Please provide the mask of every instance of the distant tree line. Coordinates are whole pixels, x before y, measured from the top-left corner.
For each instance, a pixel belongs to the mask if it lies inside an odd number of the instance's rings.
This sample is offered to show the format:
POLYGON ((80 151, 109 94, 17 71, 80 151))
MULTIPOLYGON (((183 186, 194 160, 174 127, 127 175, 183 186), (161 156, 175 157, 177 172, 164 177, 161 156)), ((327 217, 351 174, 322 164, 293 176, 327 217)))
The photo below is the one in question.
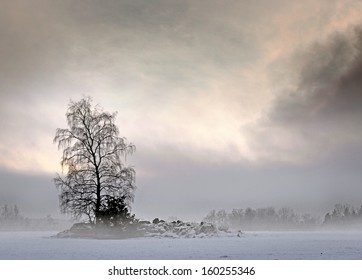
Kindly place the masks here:
POLYGON ((314 227, 320 224, 320 219, 318 216, 310 214, 296 214, 293 209, 286 207, 275 209, 274 207, 258 208, 254 209, 254 208, 249 207, 244 209, 243 208, 235 209, 228 213, 224 210, 215 211, 217 210, 210 211, 204 219, 204 221, 212 223, 223 229, 230 227, 230 228, 251 229, 278 229, 276 228, 285 229, 292 229, 297 228, 314 227))
POLYGON ((10 205, 6 204, 2 206, 0 206, 0 221, 8 221, 19 220, 21 217, 19 213, 19 209, 17 205, 10 205))
POLYGON ((11 231, 34 230, 58 230, 63 229, 70 226, 72 221, 67 220, 53 219, 50 214, 43 218, 31 218, 25 217, 20 214, 20 209, 16 204, 14 205, 4 204, 6 205, 0 205, 0 230, 11 231))
POLYGON ((3 230, 11 230, 19 228, 24 226, 27 222, 25 218, 20 215, 20 211, 18 206, 16 204, 14 205, 4 204, 6 205, 0 205, 0 229, 3 230))
POLYGON ((317 215, 307 213, 301 214, 295 212, 292 208, 284 207, 277 209, 273 207, 257 208, 253 208, 249 207, 245 208, 234 209, 230 212, 223 210, 213 210, 209 212, 203 220, 203 221, 211 223, 222 229, 229 229, 264 230, 287 229, 312 229, 333 227, 337 228, 341 226, 345 227, 348 226, 355 228, 357 227, 362 228, 362 206, 358 207, 355 207, 348 204, 336 204, 331 212, 326 213, 323 218, 317 215))
POLYGON ((347 204, 336 204, 333 210, 333 211, 327 213, 324 218, 324 225, 336 225, 361 224, 362 227, 362 205, 358 208, 351 206, 347 204))

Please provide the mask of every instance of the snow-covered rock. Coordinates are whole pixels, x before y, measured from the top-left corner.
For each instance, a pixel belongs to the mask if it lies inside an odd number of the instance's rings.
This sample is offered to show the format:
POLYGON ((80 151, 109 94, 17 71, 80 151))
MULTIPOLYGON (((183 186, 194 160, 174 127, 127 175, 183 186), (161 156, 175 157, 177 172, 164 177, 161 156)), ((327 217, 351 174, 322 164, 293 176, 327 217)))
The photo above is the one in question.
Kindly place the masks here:
POLYGON ((218 228, 211 223, 204 222, 198 223, 188 223, 178 220, 179 221, 167 222, 155 218, 152 223, 147 221, 139 221, 126 227, 113 227, 97 226, 93 224, 85 223, 79 223, 75 224, 68 230, 59 233, 54 237, 63 238, 86 238, 109 239, 119 239, 139 237, 175 238, 200 238, 222 236, 222 237, 233 236, 241 236, 240 233, 232 233, 226 229, 218 228))
POLYGON ((221 231, 214 226, 213 224, 204 222, 199 223, 186 223, 179 220, 171 222, 166 222, 161 220, 155 219, 152 224, 148 224, 143 227, 146 233, 145 236, 151 237, 155 237, 182 238, 200 238, 218 236, 225 236, 232 233, 225 231, 221 231))

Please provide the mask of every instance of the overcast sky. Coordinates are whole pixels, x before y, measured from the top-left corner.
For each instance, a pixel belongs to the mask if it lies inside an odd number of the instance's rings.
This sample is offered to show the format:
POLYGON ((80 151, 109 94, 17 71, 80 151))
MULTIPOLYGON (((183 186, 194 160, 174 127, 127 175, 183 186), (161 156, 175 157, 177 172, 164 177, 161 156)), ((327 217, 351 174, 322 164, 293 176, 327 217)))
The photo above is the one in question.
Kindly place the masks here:
POLYGON ((89 96, 108 112, 118 111, 117 121, 121 134, 138 147, 136 152, 127 163, 135 167, 137 188, 133 212, 142 218, 175 216, 184 219, 201 219, 210 209, 274 206, 289 206, 316 211, 330 210, 336 202, 362 205, 362 2, 353 0, 312 0, 208 1, 116 0, 100 1, 0 0, 0 204, 18 204, 24 215, 56 215, 59 211, 56 191, 52 179, 61 169, 59 164, 61 153, 52 142, 56 128, 66 128, 65 112, 70 101, 89 96))

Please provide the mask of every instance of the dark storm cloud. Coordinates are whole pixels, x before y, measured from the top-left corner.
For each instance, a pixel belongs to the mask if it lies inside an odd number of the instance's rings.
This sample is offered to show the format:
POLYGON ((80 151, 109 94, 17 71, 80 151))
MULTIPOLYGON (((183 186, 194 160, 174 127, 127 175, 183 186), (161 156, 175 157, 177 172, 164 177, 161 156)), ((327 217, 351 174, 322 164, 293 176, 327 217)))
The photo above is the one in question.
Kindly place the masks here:
MULTIPOLYGON (((271 154, 276 155, 287 160, 312 160, 327 156, 333 151, 341 149, 346 151, 360 146, 362 138, 362 35, 362 29, 359 27, 349 28, 343 33, 337 33, 330 35, 326 41, 315 42, 304 49, 295 52, 289 62, 288 66, 284 68, 284 72, 296 78, 290 82, 289 87, 279 93, 261 123, 262 128, 255 134, 253 139, 264 137, 275 140, 266 141, 263 149, 268 149, 271 154)), ((278 76, 275 83, 283 79, 278 76)))
POLYGON ((335 120, 345 117, 356 123, 362 115, 362 28, 356 28, 349 34, 336 34, 326 43, 321 43, 315 44, 295 61, 296 65, 302 63, 296 90, 290 93, 287 97, 283 96, 276 101, 276 105, 272 112, 271 117, 274 120, 289 123, 303 123, 307 122, 335 120))

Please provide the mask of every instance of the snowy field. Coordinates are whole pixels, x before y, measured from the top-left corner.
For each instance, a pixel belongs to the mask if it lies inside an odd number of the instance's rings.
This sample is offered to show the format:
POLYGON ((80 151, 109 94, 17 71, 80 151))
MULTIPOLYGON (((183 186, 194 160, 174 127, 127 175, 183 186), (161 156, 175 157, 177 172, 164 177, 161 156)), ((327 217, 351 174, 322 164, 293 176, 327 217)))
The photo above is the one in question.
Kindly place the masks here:
POLYGON ((0 232, 0 259, 17 259, 21 260, 28 259, 52 259, 65 260, 79 259, 90 260, 103 259, 107 260, 118 259, 187 259, 282 259, 286 260, 299 259, 308 259, 312 260, 321 259, 362 259, 362 233, 328 232, 247 232, 241 237, 220 237, 187 239, 145 238, 121 240, 60 239, 50 238, 57 232, 0 232))

